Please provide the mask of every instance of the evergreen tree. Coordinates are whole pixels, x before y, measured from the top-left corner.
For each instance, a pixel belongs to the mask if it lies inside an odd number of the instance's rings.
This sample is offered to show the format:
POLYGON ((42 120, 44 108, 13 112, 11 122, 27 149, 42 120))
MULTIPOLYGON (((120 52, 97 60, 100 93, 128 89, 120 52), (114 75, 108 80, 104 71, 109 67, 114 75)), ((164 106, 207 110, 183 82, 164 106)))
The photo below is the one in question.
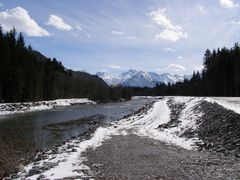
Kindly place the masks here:
POLYGON ((51 59, 32 49, 30 45, 26 47, 24 38, 22 33, 17 34, 15 28, 5 34, 0 26, 0 101, 8 102, 27 101, 31 101, 48 100, 60 98, 78 98, 87 97, 94 100, 104 101, 117 100, 126 96, 126 90, 115 88, 110 88, 102 79, 84 72, 75 72, 71 70, 67 70, 62 64, 62 63, 55 58, 51 59), (110 91, 114 92, 117 96, 112 97, 110 91))

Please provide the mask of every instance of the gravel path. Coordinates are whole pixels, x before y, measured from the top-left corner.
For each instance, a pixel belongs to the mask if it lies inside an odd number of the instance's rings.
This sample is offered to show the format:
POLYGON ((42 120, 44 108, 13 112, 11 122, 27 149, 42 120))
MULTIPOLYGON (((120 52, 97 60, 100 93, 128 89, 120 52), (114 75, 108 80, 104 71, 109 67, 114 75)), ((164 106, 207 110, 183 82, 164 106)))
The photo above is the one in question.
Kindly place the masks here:
POLYGON ((190 179, 212 179, 210 180, 219 179, 240 179, 240 161, 231 156, 224 156, 218 153, 191 151, 187 150, 145 137, 140 137, 136 135, 128 135, 126 136, 114 136, 110 139, 104 142, 103 145, 94 150, 90 150, 84 154, 88 160, 84 163, 89 166, 92 171, 92 177, 95 179, 138 179, 169 179, 173 180, 190 179))

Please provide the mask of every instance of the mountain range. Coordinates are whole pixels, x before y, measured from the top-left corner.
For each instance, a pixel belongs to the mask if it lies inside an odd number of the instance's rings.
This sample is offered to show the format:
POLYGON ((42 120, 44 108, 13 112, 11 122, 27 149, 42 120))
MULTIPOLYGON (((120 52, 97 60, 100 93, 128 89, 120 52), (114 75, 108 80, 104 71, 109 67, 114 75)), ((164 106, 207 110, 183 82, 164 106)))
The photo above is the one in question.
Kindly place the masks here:
POLYGON ((190 79, 192 75, 187 75, 181 76, 176 74, 172 75, 168 73, 164 73, 160 74, 153 72, 147 72, 130 69, 129 71, 124 72, 120 74, 113 74, 106 72, 98 72, 96 75, 103 79, 107 84, 111 86, 115 86, 119 85, 127 87, 155 87, 157 83, 163 83, 167 84, 169 83, 174 84, 177 82, 182 81, 185 79, 190 79))

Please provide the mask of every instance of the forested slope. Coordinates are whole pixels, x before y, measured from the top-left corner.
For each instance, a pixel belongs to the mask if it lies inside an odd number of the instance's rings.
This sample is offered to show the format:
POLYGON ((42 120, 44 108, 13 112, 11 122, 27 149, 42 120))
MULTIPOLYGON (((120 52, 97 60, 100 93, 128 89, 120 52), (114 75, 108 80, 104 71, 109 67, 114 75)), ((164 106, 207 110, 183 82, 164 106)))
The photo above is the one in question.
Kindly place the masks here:
POLYGON ((61 62, 56 60, 55 58, 51 59, 46 57, 39 52, 32 49, 30 45, 26 47, 22 33, 17 34, 15 29, 5 33, 3 31, 0 27, 0 98, 1 102, 15 102, 30 101, 49 100, 61 98, 77 98, 86 97, 95 100, 106 101, 113 100, 117 100, 121 98, 130 98, 131 96, 127 89, 119 88, 111 88, 101 79, 95 76, 82 72, 75 72, 64 67, 61 62))
POLYGON ((203 70, 200 72, 193 72, 192 78, 189 80, 186 79, 182 82, 178 82, 175 84, 167 84, 162 83, 158 84, 155 88, 132 88, 133 95, 174 95, 197 96, 230 96, 234 97, 236 96, 240 96, 240 48, 238 43, 236 43, 233 48, 228 49, 224 47, 224 48, 211 51, 208 48, 206 51, 203 60, 203 70))

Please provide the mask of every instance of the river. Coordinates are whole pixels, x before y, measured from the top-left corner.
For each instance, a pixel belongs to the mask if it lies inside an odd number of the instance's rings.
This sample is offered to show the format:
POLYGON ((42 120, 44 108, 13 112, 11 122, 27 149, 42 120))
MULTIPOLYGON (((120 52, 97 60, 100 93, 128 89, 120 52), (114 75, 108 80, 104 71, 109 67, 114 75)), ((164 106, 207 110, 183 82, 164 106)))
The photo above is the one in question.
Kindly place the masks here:
POLYGON ((97 121, 102 125, 121 119, 125 116, 139 109, 151 100, 144 98, 134 98, 130 101, 91 105, 70 106, 68 107, 54 109, 35 112, 14 114, 10 115, 0 116, 0 137, 6 139, 14 139, 19 138, 19 142, 23 139, 28 141, 34 144, 38 148, 48 148, 55 144, 58 144, 63 142, 70 138, 77 136, 89 131, 89 128, 97 121))

